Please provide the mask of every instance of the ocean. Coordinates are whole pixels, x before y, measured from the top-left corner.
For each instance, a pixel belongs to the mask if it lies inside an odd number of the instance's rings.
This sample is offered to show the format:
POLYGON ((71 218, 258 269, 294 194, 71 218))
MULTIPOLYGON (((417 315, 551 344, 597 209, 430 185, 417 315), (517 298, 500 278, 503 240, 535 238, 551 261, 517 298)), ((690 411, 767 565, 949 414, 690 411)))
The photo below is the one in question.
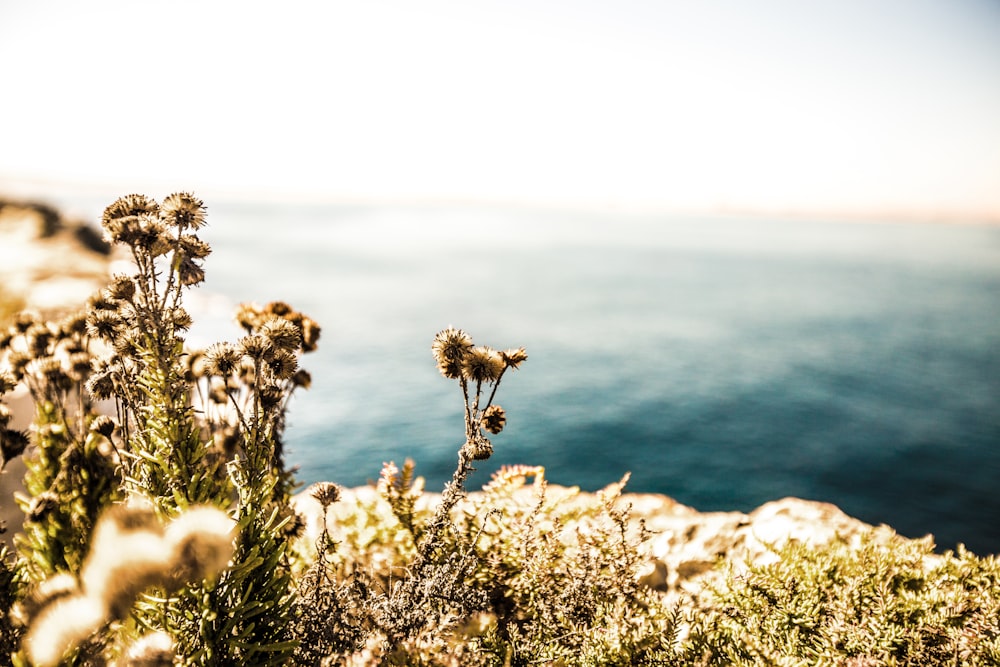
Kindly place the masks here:
POLYGON ((207 342, 240 337, 230 313, 239 302, 285 300, 323 325, 320 349, 301 360, 313 377, 313 386, 293 399, 287 430, 287 455, 303 485, 325 479, 352 486, 376 479, 383 462, 412 458, 431 491, 450 478, 463 437, 462 397, 457 383, 439 376, 429 349, 434 334, 449 325, 467 330, 478 345, 526 348, 530 359, 504 377, 496 398, 507 412, 507 427, 492 439, 496 453, 471 478, 476 489, 502 464, 543 465, 551 482, 596 490, 630 473, 629 491, 663 493, 700 510, 748 510, 785 495, 830 502, 866 522, 888 524, 911 538, 933 533, 940 549, 962 543, 977 553, 1000 553, 1000 227, 685 216, 473 206, 324 206, 209 203, 209 225, 202 235, 215 249, 206 262, 207 282, 191 294, 199 322, 191 337, 207 342))

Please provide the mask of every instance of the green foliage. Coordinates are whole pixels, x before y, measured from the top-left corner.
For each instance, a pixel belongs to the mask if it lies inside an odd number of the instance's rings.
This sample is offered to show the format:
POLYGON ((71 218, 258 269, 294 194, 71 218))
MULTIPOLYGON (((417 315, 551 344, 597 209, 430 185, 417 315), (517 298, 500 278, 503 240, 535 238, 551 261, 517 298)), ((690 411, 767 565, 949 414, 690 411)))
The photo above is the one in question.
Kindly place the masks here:
POLYGON ((965 550, 936 556, 930 540, 912 541, 894 537, 885 544, 868 534, 856 546, 841 540, 816 549, 792 543, 777 551, 775 563, 751 567, 745 574, 730 573, 725 587, 716 592, 713 612, 698 619, 687 642, 707 656, 706 665, 822 664, 868 666, 1000 665, 1000 564, 994 557, 979 558, 965 550))

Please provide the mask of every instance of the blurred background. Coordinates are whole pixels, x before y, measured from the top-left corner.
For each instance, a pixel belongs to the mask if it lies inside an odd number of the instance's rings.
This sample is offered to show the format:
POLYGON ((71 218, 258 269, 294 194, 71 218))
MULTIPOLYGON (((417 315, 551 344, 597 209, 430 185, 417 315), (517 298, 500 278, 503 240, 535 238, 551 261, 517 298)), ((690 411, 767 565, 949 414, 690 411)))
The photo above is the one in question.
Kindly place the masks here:
POLYGON ((37 199, 95 223, 104 207, 122 194, 192 191, 209 204, 207 282, 191 294, 197 344, 239 337, 230 313, 242 301, 286 300, 324 325, 320 350, 304 360, 315 384, 293 404, 287 440, 303 483, 327 479, 355 486, 376 477, 383 461, 413 457, 432 490, 450 476, 463 433, 459 388, 436 374, 429 348, 434 333, 450 324, 467 329, 479 345, 526 346, 530 359, 499 390, 509 421, 473 485, 504 463, 543 464, 551 481, 595 490, 631 471, 630 490, 663 493, 702 510, 746 510, 787 495, 834 502, 853 516, 916 536, 933 533, 944 548, 961 541, 979 553, 1000 551, 1000 62, 1000 5, 992 0, 792 2, 549 1, 467 2, 94 2, 4 0, 0 5, 0 197, 37 199))

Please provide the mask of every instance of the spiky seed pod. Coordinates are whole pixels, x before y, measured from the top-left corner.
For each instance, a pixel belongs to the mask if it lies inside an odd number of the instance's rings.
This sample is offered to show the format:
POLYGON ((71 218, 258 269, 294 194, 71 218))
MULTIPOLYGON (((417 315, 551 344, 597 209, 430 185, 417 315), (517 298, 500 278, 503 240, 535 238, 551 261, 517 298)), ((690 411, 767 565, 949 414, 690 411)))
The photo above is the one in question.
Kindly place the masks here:
POLYGON ((178 248, 185 256, 194 259, 202 259, 211 254, 211 248, 209 244, 192 234, 184 234, 178 240, 178 248))
POLYGON ((172 322, 175 329, 185 331, 189 329, 193 322, 191 315, 182 307, 172 308, 170 312, 172 322))
POLYGON ((145 214, 137 217, 137 223, 135 229, 130 231, 125 236, 129 245, 146 250, 151 257, 157 257, 167 253, 172 249, 173 241, 165 224, 156 216, 149 214, 145 214))
POLYGON ((15 381, 19 381, 24 378, 28 364, 32 361, 33 357, 29 354, 25 352, 16 350, 10 352, 7 358, 7 362, 11 373, 13 374, 15 381))
POLYGON ((86 312, 82 311, 78 311, 65 317, 59 325, 61 335, 66 337, 75 336, 80 336, 86 334, 86 312))
POLYGON ((10 418, 8 410, 6 417, 1 419, 4 426, 0 428, 0 468, 8 461, 12 460, 23 453, 29 444, 29 436, 24 432, 19 430, 9 429, 5 426, 10 418))
POLYGON ((328 506, 339 500, 341 493, 340 485, 330 482, 320 482, 313 485, 310 495, 318 501, 325 510, 328 506))
POLYGON ((188 257, 184 257, 181 262, 178 271, 180 283, 185 286, 192 286, 202 283, 205 279, 205 270, 192 259, 188 257))
POLYGON ((4 370, 0 370, 0 396, 4 395, 12 391, 17 385, 17 381, 12 373, 4 370))
POLYGON ((223 377, 227 377, 233 373, 239 365, 241 354, 233 345, 227 342, 220 342, 212 345, 206 350, 204 357, 205 365, 207 373, 214 376, 223 377))
POLYGON ((482 426, 489 432, 493 434, 497 434, 501 432, 505 426, 506 418, 504 409, 498 405, 490 405, 484 412, 482 416, 482 426))
POLYGON ((520 364, 528 358, 524 347, 514 349, 510 349, 500 352, 501 357, 506 365, 508 367, 516 369, 520 366, 520 364))
POLYGON ((86 380, 85 387, 88 393, 96 400, 107 400, 113 398, 115 391, 115 381, 113 369, 109 367, 98 369, 86 380))
POLYGON ((302 317, 300 327, 302 334, 302 348, 303 352, 311 352, 316 350, 318 346, 318 342, 321 332, 321 327, 313 319, 306 317, 302 317))
POLYGON ((110 439, 116 427, 114 420, 109 415, 99 415, 90 424, 89 430, 110 439))
POLYGON ((91 370, 91 355, 85 352, 77 352, 69 355, 66 361, 66 370, 69 376, 75 381, 80 381, 89 375, 91 370))
POLYGON ((54 334, 45 324, 38 324, 31 327, 25 334, 27 346, 31 354, 38 356, 47 354, 50 344, 53 340, 54 334))
POLYGON ((466 442, 463 447, 463 451, 468 458, 472 460, 487 460, 493 455, 493 445, 486 437, 478 436, 466 442))
POLYGON ((302 342, 302 335, 299 327, 294 324, 290 321, 281 317, 272 317, 265 322, 260 328, 259 332, 269 340, 276 349, 292 351, 298 349, 302 342))
POLYGON ((241 354, 256 361, 262 360, 272 355, 274 351, 274 347, 267 338, 259 334, 251 334, 241 339, 238 344, 238 348, 241 354))
POLYGON ((287 318, 295 312, 291 306, 285 302, 279 301, 275 301, 267 304, 265 308, 266 312, 279 317, 287 318))
POLYGON ((296 387, 300 387, 304 389, 309 389, 311 386, 311 376, 309 372, 300 368, 295 373, 291 378, 292 384, 296 387))
POLYGON ((432 352, 439 370, 444 377, 451 379, 456 379, 462 376, 462 366, 466 356, 473 348, 472 338, 464 330, 449 327, 436 334, 432 343, 432 352))
POLYGON ((488 346, 479 346, 471 349, 464 358, 462 364, 462 374, 466 379, 477 382, 493 382, 498 378, 505 368, 505 364, 499 353, 488 346))
POLYGON ((263 319, 262 310, 256 303, 241 303, 237 309, 235 316, 236 321, 247 333, 252 333, 259 325, 263 319))
POLYGON ((268 383, 263 385, 259 388, 258 395, 262 409, 266 411, 270 411, 275 409, 280 405, 285 394, 283 390, 275 384, 268 383))
POLYGON ((294 353, 284 349, 280 349, 275 351, 271 358, 266 360, 265 364, 276 380, 285 380, 293 377, 297 369, 297 359, 294 353))
POLYGON ((86 322, 87 330, 88 334, 92 337, 101 339, 107 341, 113 341, 125 324, 121 316, 117 310, 91 310, 88 314, 86 322))
POLYGON ((28 370, 30 374, 44 382, 49 388, 62 391, 69 390, 72 386, 72 380, 62 365, 61 361, 52 357, 44 357, 33 360, 29 365, 28 370))
POLYGON ((118 199, 106 208, 102 217, 102 224, 110 220, 150 213, 156 213, 159 209, 159 205, 152 199, 144 195, 138 194, 129 194, 118 199))
POLYGON ((179 229, 198 229, 205 225, 205 206, 202 200, 187 192, 172 193, 164 199, 160 207, 160 214, 164 222, 179 229))
POLYGON ((115 351, 121 358, 138 358, 143 348, 142 333, 136 328, 129 328, 120 332, 119 334, 112 342, 115 351))
POLYGON ((102 295, 104 298, 110 301, 116 300, 121 301, 131 301, 135 293, 136 289, 134 280, 131 276, 123 275, 115 275, 110 285, 103 290, 102 295))

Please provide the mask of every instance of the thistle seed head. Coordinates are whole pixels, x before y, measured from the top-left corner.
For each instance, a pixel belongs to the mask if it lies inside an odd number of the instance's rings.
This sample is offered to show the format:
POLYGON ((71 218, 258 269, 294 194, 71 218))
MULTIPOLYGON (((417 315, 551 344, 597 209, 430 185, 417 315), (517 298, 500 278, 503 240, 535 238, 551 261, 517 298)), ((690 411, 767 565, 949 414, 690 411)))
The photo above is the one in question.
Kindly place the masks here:
POLYGON ((505 426, 506 418, 504 409, 498 405, 490 405, 484 412, 482 416, 482 426, 489 432, 493 434, 497 434, 501 432, 505 426))
POLYGON ((160 207, 160 216, 166 224, 181 229, 198 229, 205 225, 205 206, 202 200, 187 192, 179 192, 167 196, 163 201, 160 207))
POLYGON ((496 381, 505 368, 505 364, 499 352, 487 346, 479 346, 471 349, 465 356, 462 363, 462 374, 466 379, 481 383, 496 381))
POLYGON ((236 370, 239 364, 241 356, 240 352, 231 344, 227 342, 220 342, 212 345, 205 351, 204 360, 207 373, 214 376, 221 377, 228 377, 236 370))
POLYGON ((339 485, 331 482, 320 482, 313 485, 310 495, 318 501, 322 506, 324 510, 340 498, 341 492, 339 485))
POLYGON ((299 327, 290 321, 281 317, 272 317, 265 322, 260 328, 260 333, 268 339, 274 347, 280 350, 285 350, 292 351, 299 348, 303 338, 299 327))
POLYGON ((451 379, 456 379, 462 376, 462 366, 466 356, 473 349, 473 340, 464 330, 448 327, 435 335, 432 345, 432 352, 439 370, 444 377, 451 379))

